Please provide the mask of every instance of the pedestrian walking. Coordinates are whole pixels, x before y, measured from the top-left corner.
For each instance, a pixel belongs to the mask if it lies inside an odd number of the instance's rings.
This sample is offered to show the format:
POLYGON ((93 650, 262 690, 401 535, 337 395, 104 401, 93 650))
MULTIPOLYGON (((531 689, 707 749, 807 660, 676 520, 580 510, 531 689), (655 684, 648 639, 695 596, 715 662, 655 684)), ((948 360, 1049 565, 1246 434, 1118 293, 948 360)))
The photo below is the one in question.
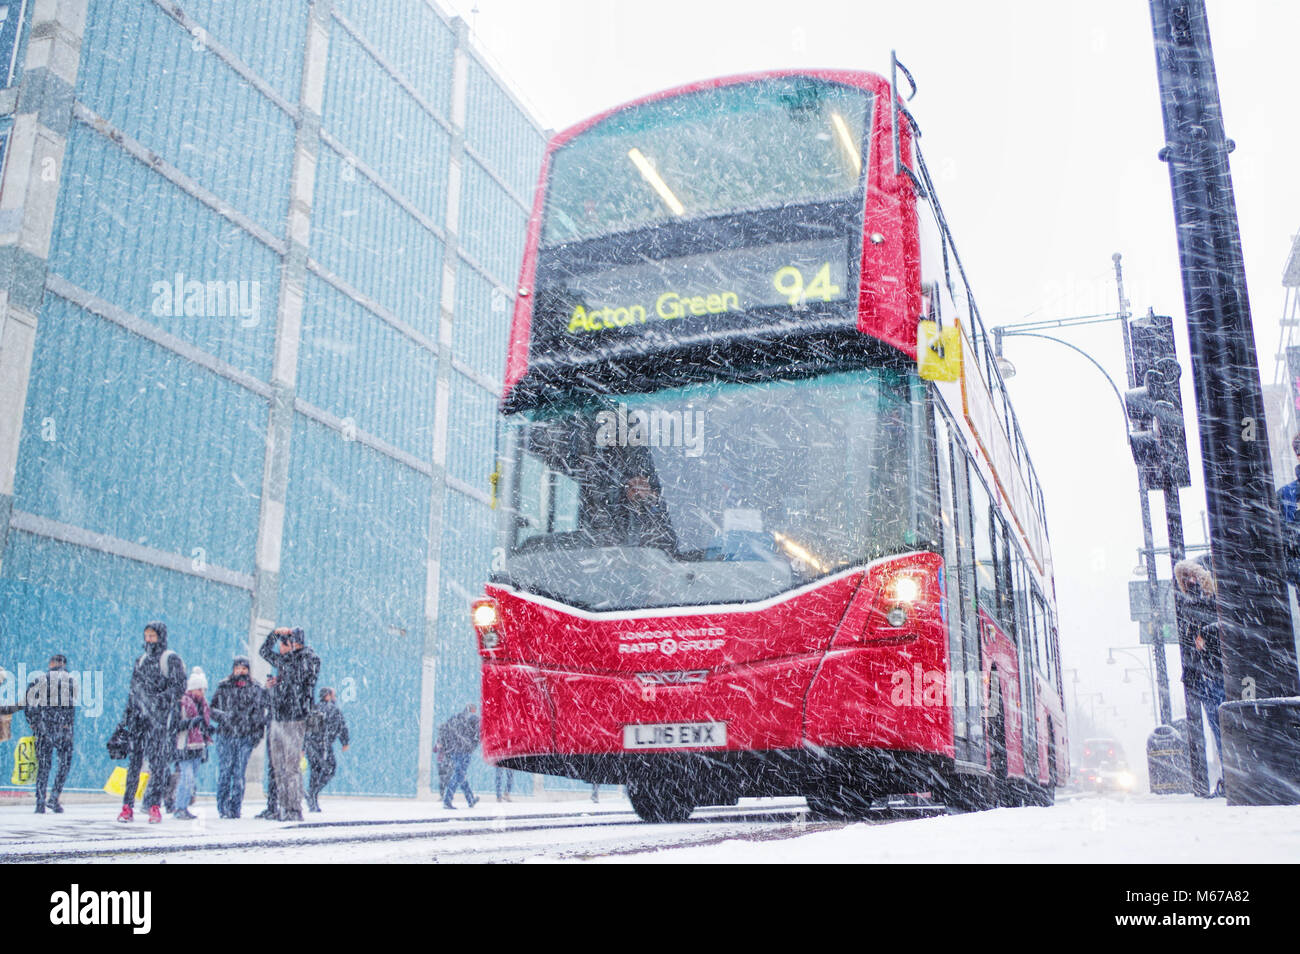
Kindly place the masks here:
POLYGON ((310 771, 307 798, 308 807, 311 812, 320 812, 319 794, 336 773, 336 763, 333 748, 336 739, 342 742, 342 751, 349 751, 349 737, 347 724, 337 704, 334 690, 328 686, 320 690, 320 701, 309 715, 305 740, 306 754, 310 771))
POLYGON ((36 813, 44 813, 47 808, 56 814, 63 811, 59 800, 69 772, 73 755, 75 710, 78 702, 76 680, 66 669, 66 656, 56 653, 50 657, 47 670, 34 675, 27 686, 24 702, 24 712, 36 742, 37 770, 35 783, 36 813), (47 803, 47 788, 55 754, 58 758, 59 766, 47 803))
POLYGON ((513 771, 498 765, 495 769, 495 783, 496 799, 498 802, 505 801, 511 801, 510 797, 513 785, 513 771))
POLYGON ((306 720, 311 710, 315 686, 320 666, 320 659, 306 644, 302 629, 281 627, 268 634, 260 650, 260 655, 275 667, 277 672, 271 691, 271 720, 269 734, 273 771, 275 778, 278 816, 279 820, 302 820, 303 790, 300 764, 304 748, 306 720))
MULTIPOLYGON (((1178 562, 1174 568, 1177 596, 1181 603, 1183 628, 1180 634, 1184 664, 1182 680, 1191 697, 1204 709, 1215 739, 1219 760, 1222 765, 1222 748, 1218 708, 1225 700, 1225 692, 1217 611, 1217 585, 1209 565, 1208 556, 1178 562)), ((1222 795, 1221 779, 1214 795, 1222 795)), ((1192 718, 1200 719, 1200 711, 1188 714, 1192 718)))
POLYGON ((479 743, 479 721, 474 704, 469 704, 459 713, 444 723, 439 732, 439 745, 447 757, 450 769, 450 776, 442 793, 444 806, 449 809, 454 808, 453 797, 458 788, 464 792, 469 807, 474 807, 478 801, 467 780, 467 774, 472 755, 479 743))
POLYGON ((185 693, 187 680, 184 662, 176 652, 168 648, 166 624, 152 621, 144 628, 144 653, 136 660, 131 674, 127 705, 115 735, 127 739, 129 746, 128 765, 123 807, 118 817, 119 822, 131 822, 136 791, 144 762, 148 761, 150 774, 144 797, 150 823, 161 822, 161 803, 170 783, 176 752, 176 733, 180 710, 180 697, 185 693))
POLYGON ((441 743, 443 732, 440 728, 439 735, 439 741, 435 742, 433 750, 438 778, 438 792, 442 798, 451 774, 450 760, 441 743))
POLYGON ((217 724, 216 741, 218 764, 217 802, 219 817, 226 819, 241 817, 247 767, 251 754, 264 735, 269 718, 269 694, 251 675, 249 656, 234 656, 231 673, 220 682, 210 701, 213 718, 217 724))
POLYGON ((207 748, 213 737, 210 707, 205 697, 208 686, 206 675, 200 667, 195 666, 187 682, 186 693, 181 697, 177 739, 179 778, 176 791, 174 818, 190 821, 196 817, 189 810, 195 794, 198 769, 207 756, 207 748))

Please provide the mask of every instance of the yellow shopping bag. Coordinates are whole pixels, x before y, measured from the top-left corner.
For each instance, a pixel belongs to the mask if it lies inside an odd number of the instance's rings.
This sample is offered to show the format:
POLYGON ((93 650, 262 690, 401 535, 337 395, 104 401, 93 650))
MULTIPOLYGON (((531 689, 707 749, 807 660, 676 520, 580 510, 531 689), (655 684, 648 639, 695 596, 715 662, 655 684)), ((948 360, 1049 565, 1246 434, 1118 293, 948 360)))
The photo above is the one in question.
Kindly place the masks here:
MULTIPOLYGON (((127 768, 120 766, 113 769, 103 789, 106 793, 120 796, 124 795, 127 773, 127 768)), ((137 800, 142 798, 149 779, 149 772, 141 771, 135 796, 137 800)))
POLYGON ((19 739, 15 747, 14 768, 10 784, 17 785, 27 785, 34 784, 37 769, 35 736, 29 736, 19 739))

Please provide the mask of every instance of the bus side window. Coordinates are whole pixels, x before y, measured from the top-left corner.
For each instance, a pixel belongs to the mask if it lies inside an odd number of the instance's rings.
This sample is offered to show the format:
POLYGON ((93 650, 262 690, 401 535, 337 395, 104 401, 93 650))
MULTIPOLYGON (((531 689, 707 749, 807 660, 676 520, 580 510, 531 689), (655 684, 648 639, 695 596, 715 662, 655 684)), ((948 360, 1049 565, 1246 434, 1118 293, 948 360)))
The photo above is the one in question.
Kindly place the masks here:
POLYGON ((1011 549, 1014 571, 1014 604, 1017 629, 1020 634, 1020 642, 1028 656, 1032 656, 1037 662, 1037 650, 1029 620, 1030 614, 1028 583, 1027 573, 1024 559, 1017 546, 1013 542, 1011 549))
POLYGON ((990 521, 990 502, 987 490, 980 476, 972 466, 970 476, 972 529, 974 548, 977 595, 978 605, 996 620, 1001 618, 997 605, 997 581, 990 521))
POLYGON ((579 506, 579 486, 573 479, 548 467, 542 459, 532 453, 525 453, 521 461, 516 546, 529 538, 547 534, 571 531, 577 529, 579 506))
POLYGON ((992 533, 996 572, 996 601, 994 614, 1006 633, 1012 637, 1013 643, 1018 641, 1015 623, 1015 604, 1013 586, 1013 575, 1006 529, 1001 517, 995 513, 992 517, 992 533))
POLYGON ((1036 588, 1033 593, 1032 608, 1037 661, 1041 672, 1045 680, 1052 682, 1052 655, 1043 600, 1036 588))
POLYGON ((947 602, 950 632, 960 635, 964 608, 962 604, 960 585, 960 538, 956 515, 952 463, 954 453, 960 454, 943 413, 933 412, 939 498, 939 527, 940 531, 939 550, 944 557, 947 592, 943 595, 947 602))
MULTIPOLYGON (((915 465, 912 480, 914 490, 914 540, 910 545, 917 547, 934 547, 941 550, 942 539, 940 503, 936 481, 936 426, 941 426, 935 413, 924 382, 917 380, 912 385, 913 422, 909 430, 914 436, 912 456, 915 465)), ((947 440, 945 427, 938 442, 941 446, 947 440)))

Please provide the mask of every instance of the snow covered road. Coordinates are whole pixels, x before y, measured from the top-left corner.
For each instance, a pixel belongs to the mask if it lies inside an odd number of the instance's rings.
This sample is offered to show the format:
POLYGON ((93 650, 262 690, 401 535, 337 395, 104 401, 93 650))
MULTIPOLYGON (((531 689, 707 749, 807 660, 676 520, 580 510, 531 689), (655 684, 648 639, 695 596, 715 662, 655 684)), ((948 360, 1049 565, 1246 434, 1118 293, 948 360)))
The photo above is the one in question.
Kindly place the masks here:
POLYGON ((517 863, 522 862, 783 863, 832 862, 877 864, 950 862, 1075 863, 1218 863, 1291 862, 1300 857, 1300 808, 1229 808, 1221 801, 1186 796, 1117 798, 1081 796, 1062 799, 1053 809, 1023 808, 953 816, 884 816, 856 823, 810 821, 801 799, 744 800, 737 809, 702 809, 683 825, 648 825, 638 821, 625 800, 612 798, 595 805, 583 801, 482 803, 475 809, 449 812, 434 803, 391 799, 326 799, 326 812, 300 824, 217 820, 208 812, 196 822, 118 825, 102 803, 71 804, 64 816, 36 816, 23 806, 0 806, 0 862, 212 863, 351 862, 517 863))

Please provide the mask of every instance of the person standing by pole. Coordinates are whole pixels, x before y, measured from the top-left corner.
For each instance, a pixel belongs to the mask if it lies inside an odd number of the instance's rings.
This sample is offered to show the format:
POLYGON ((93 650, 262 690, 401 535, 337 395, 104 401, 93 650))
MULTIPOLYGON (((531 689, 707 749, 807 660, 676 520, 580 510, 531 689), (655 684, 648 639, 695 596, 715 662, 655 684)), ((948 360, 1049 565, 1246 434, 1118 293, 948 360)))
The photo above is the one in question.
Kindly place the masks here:
MULTIPOLYGON (((1278 489, 1278 502, 1283 534, 1286 577, 1288 583, 1300 591, 1300 466, 1296 466, 1297 480, 1291 482, 1278 489)), ((1293 451, 1300 462, 1300 433, 1292 441, 1293 451)))
POLYGON ((279 820, 302 820, 303 789, 300 764, 304 748, 306 721, 311 710, 314 691, 320 668, 320 660, 316 653, 306 646, 302 629, 281 627, 268 634, 259 652, 260 656, 277 668, 271 703, 272 718, 269 735, 279 820))
MULTIPOLYGON (((1223 753, 1218 709, 1225 697, 1217 608, 1217 587, 1207 555, 1199 558, 1180 561, 1174 569, 1179 599, 1183 604, 1183 626, 1180 635, 1185 663, 1182 677, 1192 704, 1188 707, 1189 729, 1191 721, 1200 724, 1202 708, 1212 729, 1221 766, 1223 753)), ((1223 795, 1223 784, 1221 779, 1213 795, 1223 795)), ((1197 794, 1208 794, 1208 778, 1205 788, 1197 794)))

